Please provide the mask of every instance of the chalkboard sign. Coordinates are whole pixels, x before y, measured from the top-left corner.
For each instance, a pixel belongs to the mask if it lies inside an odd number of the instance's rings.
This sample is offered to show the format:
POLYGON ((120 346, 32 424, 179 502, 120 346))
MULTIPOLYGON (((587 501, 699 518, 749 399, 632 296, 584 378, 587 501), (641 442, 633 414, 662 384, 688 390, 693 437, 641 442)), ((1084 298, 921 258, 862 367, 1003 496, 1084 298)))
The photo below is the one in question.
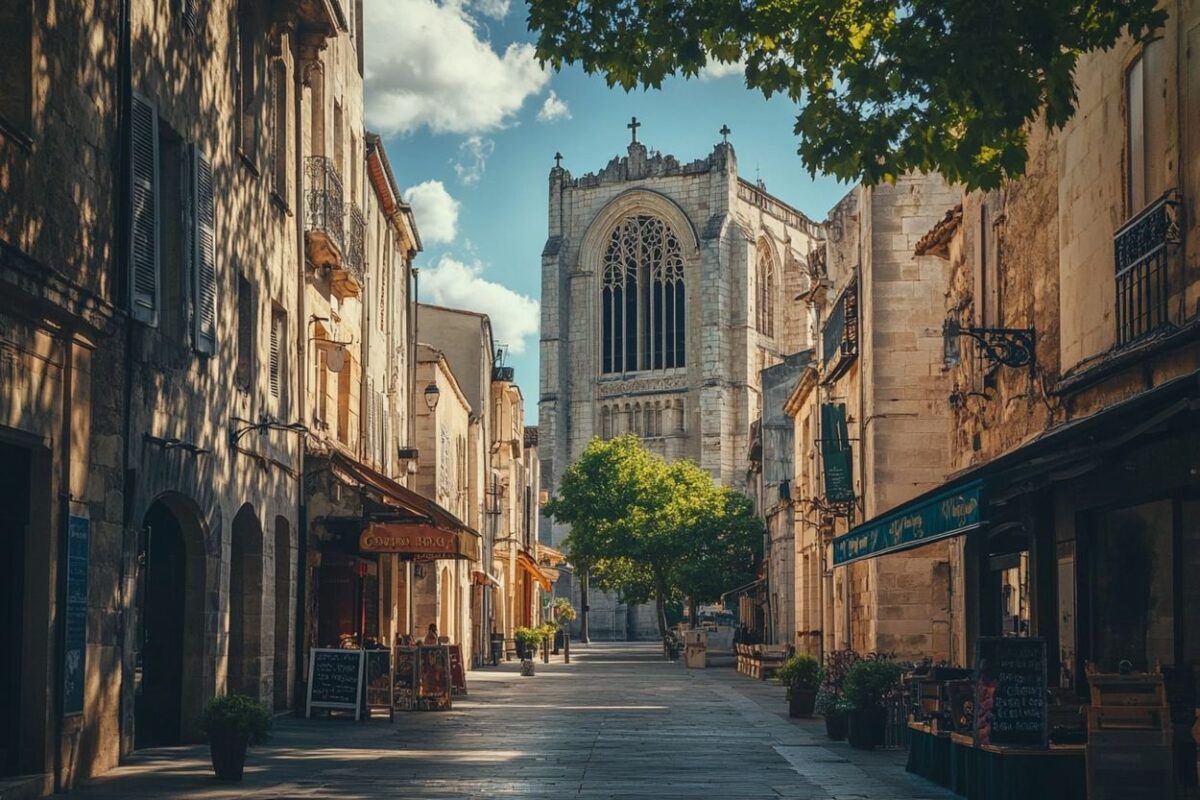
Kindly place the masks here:
POLYGON ((417 646, 396 646, 395 651, 395 660, 393 700, 396 708, 404 710, 412 710, 417 682, 417 646))
POLYGON ((449 645, 449 652, 452 692, 455 696, 466 695, 467 691, 464 666, 463 667, 461 645, 449 645))
POLYGON ((1033 748, 1048 747, 1047 696, 1047 653, 1045 640, 1038 638, 1004 637, 982 637, 977 640, 975 666, 974 731, 976 744, 1033 748))
POLYGON ((364 650, 366 675, 365 685, 367 709, 384 708, 391 712, 393 704, 392 694, 391 653, 387 650, 364 650))
POLYGON ((65 637, 63 655, 63 703, 62 712, 65 717, 83 713, 84 697, 88 589, 90 518, 71 515, 68 520, 65 619, 65 637))
POLYGON ((359 718, 363 682, 364 650, 313 649, 310 655, 307 716, 311 716, 312 708, 345 709, 355 711, 355 718, 359 718))
POLYGON ((450 710, 452 706, 451 697, 451 678, 449 648, 443 644, 432 646, 420 646, 417 650, 417 689, 414 708, 418 710, 450 710))

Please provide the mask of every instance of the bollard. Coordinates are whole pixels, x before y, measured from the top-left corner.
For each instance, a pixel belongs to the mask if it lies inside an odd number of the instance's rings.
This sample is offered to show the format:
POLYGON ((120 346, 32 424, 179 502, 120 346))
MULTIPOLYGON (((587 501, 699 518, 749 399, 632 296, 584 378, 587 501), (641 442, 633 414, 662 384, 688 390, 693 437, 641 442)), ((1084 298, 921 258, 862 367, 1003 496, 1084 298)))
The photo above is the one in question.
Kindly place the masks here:
POLYGON ((534 676, 534 662, 532 658, 526 658, 521 661, 520 676, 534 676))
POLYGON ((569 634, 564 633, 564 663, 569 664, 570 662, 570 639, 569 634))

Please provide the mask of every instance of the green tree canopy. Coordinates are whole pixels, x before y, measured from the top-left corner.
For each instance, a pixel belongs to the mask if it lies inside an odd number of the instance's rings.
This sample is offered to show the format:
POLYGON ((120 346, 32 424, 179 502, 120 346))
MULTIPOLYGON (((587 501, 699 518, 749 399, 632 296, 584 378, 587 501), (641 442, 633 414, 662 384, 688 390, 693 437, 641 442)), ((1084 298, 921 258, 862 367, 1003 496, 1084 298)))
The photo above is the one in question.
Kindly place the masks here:
POLYGON ((538 36, 537 57, 556 68, 579 62, 588 73, 603 72, 610 86, 658 88, 668 75, 696 76, 710 62, 744 63, 746 84, 769 97, 780 92, 801 105, 794 132, 800 139, 798 152, 808 171, 871 184, 892 180, 909 171, 940 171, 947 180, 988 189, 1024 172, 1027 155, 1026 126, 1043 114, 1047 124, 1060 129, 1076 110, 1075 69, 1081 54, 1112 47, 1125 32, 1139 38, 1159 28, 1167 15, 1151 0, 790 0, 531 0, 528 26, 538 36))
POLYGON ((752 571, 761 555, 762 526, 745 497, 715 484, 708 473, 686 459, 668 463, 648 452, 636 436, 628 435, 608 441, 593 440, 563 474, 557 495, 546 506, 547 514, 572 527, 564 543, 570 559, 590 570, 602 588, 619 593, 624 601, 634 603, 656 600, 661 631, 665 633, 665 603, 685 594, 695 601, 711 599, 730 586, 721 580, 737 579, 752 571))

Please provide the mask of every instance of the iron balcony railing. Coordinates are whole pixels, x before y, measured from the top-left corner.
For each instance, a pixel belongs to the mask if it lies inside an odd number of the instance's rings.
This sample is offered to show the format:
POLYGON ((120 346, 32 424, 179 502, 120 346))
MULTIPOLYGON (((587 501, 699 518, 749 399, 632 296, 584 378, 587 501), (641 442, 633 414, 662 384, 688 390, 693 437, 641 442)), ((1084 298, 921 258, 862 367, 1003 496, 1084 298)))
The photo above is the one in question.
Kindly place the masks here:
POLYGON ((363 214, 356 204, 350 204, 348 218, 348 235, 345 262, 347 270, 358 282, 361 287, 363 283, 365 270, 365 220, 363 214))
POLYGON ((858 354, 858 333, 857 280, 844 290, 832 307, 828 318, 822 330, 822 341, 824 362, 827 379, 835 378, 843 372, 858 354))
POLYGON ((1114 236, 1114 252, 1116 287, 1116 340, 1119 348, 1157 331, 1170 323, 1168 302, 1171 290, 1172 266, 1176 263, 1178 246, 1181 242, 1180 217, 1183 208, 1178 195, 1173 189, 1157 199, 1117 230, 1114 236))
POLYGON ((305 230, 324 233, 339 249, 344 250, 344 212, 342 180, 331 158, 323 156, 310 156, 306 158, 305 169, 306 188, 305 197, 305 230))

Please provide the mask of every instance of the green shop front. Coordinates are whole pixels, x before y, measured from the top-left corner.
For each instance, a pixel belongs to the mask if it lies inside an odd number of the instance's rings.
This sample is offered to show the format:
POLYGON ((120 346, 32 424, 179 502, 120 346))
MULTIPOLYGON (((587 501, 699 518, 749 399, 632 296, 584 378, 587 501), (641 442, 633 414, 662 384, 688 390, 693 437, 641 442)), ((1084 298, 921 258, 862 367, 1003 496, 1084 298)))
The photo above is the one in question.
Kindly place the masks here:
POLYGON ((834 539, 831 559, 835 567, 949 540, 954 648, 950 666, 918 669, 908 682, 909 768, 972 798, 1012 797, 1177 798, 1196 796, 1197 664, 1200 654, 1200 440, 1200 381, 1192 374, 1054 428, 998 458, 965 471, 943 485, 834 539), (1038 710, 1039 741, 996 742, 980 736, 981 651, 998 640, 1028 640, 1045 653, 1038 710))

